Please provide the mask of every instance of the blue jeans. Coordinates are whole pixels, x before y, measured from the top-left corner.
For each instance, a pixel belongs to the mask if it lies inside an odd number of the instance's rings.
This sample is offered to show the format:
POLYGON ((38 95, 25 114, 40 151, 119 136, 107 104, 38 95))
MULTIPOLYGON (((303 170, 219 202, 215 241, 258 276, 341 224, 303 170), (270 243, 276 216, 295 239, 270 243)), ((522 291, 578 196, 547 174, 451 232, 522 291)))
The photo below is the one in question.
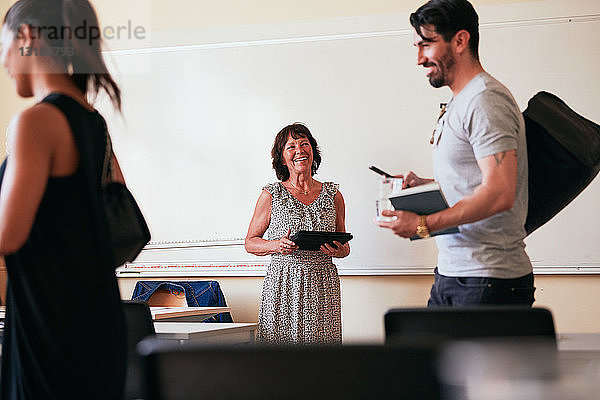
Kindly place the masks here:
MULTIPOLYGON (((161 289, 169 290, 174 293, 184 292, 186 296, 186 302, 189 307, 208 306, 227 306, 225 298, 221 290, 218 282, 214 281, 137 281, 132 297, 132 300, 146 301, 146 303, 155 291, 161 289)), ((221 313, 203 321, 204 322, 233 322, 230 313, 221 313)))
POLYGON ((439 274, 437 268, 435 270, 435 280, 430 293, 430 298, 428 302, 428 306, 462 306, 485 305, 518 305, 531 306, 535 300, 534 296, 535 288, 533 285, 533 274, 529 274, 519 278, 511 279, 488 278, 482 277, 449 277, 439 274))

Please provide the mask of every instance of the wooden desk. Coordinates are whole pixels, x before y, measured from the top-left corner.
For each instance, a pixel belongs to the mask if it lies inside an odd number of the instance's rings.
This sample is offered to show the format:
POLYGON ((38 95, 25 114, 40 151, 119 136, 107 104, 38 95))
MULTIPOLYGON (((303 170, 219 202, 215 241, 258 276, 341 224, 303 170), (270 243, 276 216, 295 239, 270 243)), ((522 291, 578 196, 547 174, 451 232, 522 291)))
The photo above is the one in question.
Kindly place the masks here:
POLYGON ((250 344, 255 342, 255 334, 257 327, 257 323, 196 323, 174 322, 155 322, 154 325, 158 339, 165 339, 178 340, 183 343, 184 342, 210 344, 250 344))
POLYGON ((171 322, 200 322, 217 314, 225 312, 230 312, 230 307, 150 307, 153 320, 158 321, 167 320, 171 322))

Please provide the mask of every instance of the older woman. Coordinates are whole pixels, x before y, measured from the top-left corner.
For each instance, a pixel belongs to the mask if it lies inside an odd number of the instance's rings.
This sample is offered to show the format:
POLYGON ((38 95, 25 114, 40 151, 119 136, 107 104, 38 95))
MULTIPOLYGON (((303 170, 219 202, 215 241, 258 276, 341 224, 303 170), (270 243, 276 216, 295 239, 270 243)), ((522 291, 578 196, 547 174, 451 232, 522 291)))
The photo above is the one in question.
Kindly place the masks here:
POLYGON ((272 165, 280 182, 265 185, 258 200, 245 242, 246 251, 258 255, 271 255, 271 262, 264 281, 259 316, 258 340, 264 342, 306 344, 311 343, 341 343, 341 311, 339 278, 331 257, 341 258, 347 256, 350 251, 349 245, 334 242, 334 246, 326 244, 318 251, 300 250, 289 237, 300 230, 345 232, 345 205, 337 184, 330 182, 321 183, 313 178, 321 162, 321 157, 317 143, 306 126, 296 123, 285 127, 277 134, 272 150, 272 165), (262 239, 266 231, 268 239, 262 239))

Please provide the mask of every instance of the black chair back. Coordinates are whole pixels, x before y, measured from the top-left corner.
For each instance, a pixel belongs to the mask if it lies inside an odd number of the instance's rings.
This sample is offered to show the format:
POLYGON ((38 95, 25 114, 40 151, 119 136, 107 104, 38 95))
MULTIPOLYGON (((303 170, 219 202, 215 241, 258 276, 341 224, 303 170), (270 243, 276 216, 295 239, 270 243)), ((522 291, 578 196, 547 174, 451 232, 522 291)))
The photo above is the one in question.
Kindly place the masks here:
POLYGON ((440 393, 435 371, 438 349, 426 346, 307 346, 298 347, 262 346, 257 345, 222 347, 176 346, 155 341, 144 340, 138 347, 143 355, 146 374, 148 400, 189 400, 203 398, 214 400, 235 399, 253 400, 276 399, 300 400, 313 399, 417 399, 422 400, 439 399, 440 393))
POLYGON ((387 312, 385 316, 385 323, 386 343, 392 343, 398 340, 426 340, 443 341, 457 339, 464 339, 490 337, 541 337, 555 342, 555 330, 552 314, 548 309, 510 306, 482 306, 478 307, 449 307, 394 309, 387 312))
POLYGON ((155 331, 151 313, 149 307, 145 302, 138 301, 122 300, 127 325, 128 355, 128 363, 126 383, 126 399, 136 399, 143 398, 142 365, 141 359, 136 350, 138 343, 145 338, 155 336, 155 331))

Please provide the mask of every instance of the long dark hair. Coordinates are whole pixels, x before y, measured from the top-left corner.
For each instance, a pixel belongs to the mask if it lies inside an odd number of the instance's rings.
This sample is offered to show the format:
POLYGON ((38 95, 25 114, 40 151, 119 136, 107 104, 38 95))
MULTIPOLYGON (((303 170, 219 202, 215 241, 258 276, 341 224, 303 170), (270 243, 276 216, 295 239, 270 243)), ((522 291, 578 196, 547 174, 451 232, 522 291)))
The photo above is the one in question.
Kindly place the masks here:
POLYGON ((94 99, 101 90, 105 91, 116 108, 121 111, 121 92, 118 86, 108 71, 101 54, 101 32, 95 11, 88 0, 20 0, 11 6, 4 18, 4 25, 16 35, 20 35, 20 27, 24 24, 29 26, 35 38, 42 40, 44 45, 49 47, 45 56, 51 57, 63 73, 68 74, 76 86, 86 95, 91 94, 94 99), (74 32, 78 27, 83 27, 83 35, 74 32))
POLYGON ((271 152, 273 169, 275 170, 277 178, 282 181, 285 181, 291 177, 287 166, 283 164, 283 150, 287 141, 289 136, 295 139, 302 137, 307 138, 312 148, 313 156, 313 163, 311 167, 311 175, 315 175, 318 168, 322 160, 318 144, 307 127, 301 123, 294 123, 283 128, 276 136, 271 152))

